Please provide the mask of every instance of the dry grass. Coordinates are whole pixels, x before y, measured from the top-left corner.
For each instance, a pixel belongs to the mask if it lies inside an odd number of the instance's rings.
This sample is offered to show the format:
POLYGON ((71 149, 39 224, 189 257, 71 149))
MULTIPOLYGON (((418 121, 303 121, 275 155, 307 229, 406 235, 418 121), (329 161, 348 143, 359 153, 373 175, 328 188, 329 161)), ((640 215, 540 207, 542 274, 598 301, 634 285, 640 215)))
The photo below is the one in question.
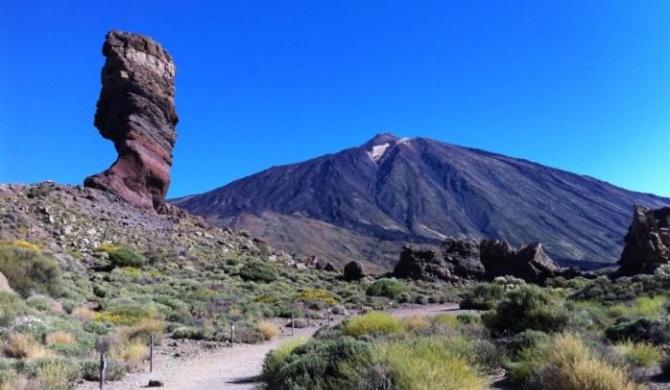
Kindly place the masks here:
POLYGON ((72 310, 71 314, 75 317, 80 320, 89 321, 95 319, 96 313, 87 307, 83 306, 81 307, 77 307, 72 310))
POLYGON ((124 343, 115 345, 111 354, 112 358, 126 362, 129 368, 133 369, 137 369, 141 368, 145 360, 148 356, 148 346, 142 339, 135 339, 124 343))
POLYGON ((162 338, 166 326, 164 321, 157 319, 147 318, 141 320, 136 324, 132 326, 119 328, 117 334, 121 340, 125 340, 142 339, 145 343, 149 343, 149 337, 153 336, 158 343, 162 338))
POLYGON ((3 348, 3 352, 7 357, 32 359, 41 357, 45 357, 49 355, 49 351, 47 350, 35 340, 32 336, 20 333, 10 333, 7 337, 3 348))
POLYGON ((0 390, 44 390, 44 388, 40 382, 41 381, 31 379, 31 380, 23 378, 18 378, 7 384, 0 384, 0 390))
POLYGON ((615 347, 619 352, 631 361, 637 366, 644 367, 651 367, 660 363, 663 357, 663 352, 661 348, 647 343, 633 343, 631 340, 617 344, 615 347))
POLYGON ((427 330, 431 327, 431 322, 429 318, 425 316, 413 316, 407 318, 403 320, 408 330, 414 332, 422 332, 427 330))
POLYGON ((275 324, 270 321, 265 320, 258 323, 256 327, 263 335, 265 340, 270 340, 277 336, 280 332, 280 330, 275 324))
POLYGON ((555 337, 544 352, 544 357, 547 363, 544 368, 531 377, 532 389, 555 390, 599 390, 603 389, 614 390, 640 390, 646 387, 636 384, 629 380, 626 373, 623 369, 612 366, 595 358, 586 345, 576 336, 569 334, 562 334, 555 337))
POLYGON ((69 333, 64 331, 56 331, 46 335, 45 342, 47 346, 62 345, 72 345, 76 343, 75 337, 69 333))

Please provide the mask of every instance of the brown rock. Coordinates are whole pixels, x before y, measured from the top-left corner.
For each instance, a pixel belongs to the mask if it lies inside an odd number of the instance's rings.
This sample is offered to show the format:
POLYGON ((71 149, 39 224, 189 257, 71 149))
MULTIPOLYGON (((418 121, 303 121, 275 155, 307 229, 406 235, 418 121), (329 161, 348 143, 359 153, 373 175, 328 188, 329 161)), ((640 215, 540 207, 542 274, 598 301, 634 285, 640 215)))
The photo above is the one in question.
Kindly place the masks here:
POLYGON ((556 275, 560 272, 560 268, 544 251, 540 243, 536 243, 528 245, 522 245, 518 250, 514 250, 507 242, 499 240, 482 240, 480 244, 480 259, 485 269, 487 278, 492 279, 498 276, 510 275, 534 283, 541 283, 548 278, 556 275))
POLYGON ((10 286, 7 279, 4 275, 5 274, 0 273, 0 292, 13 293, 14 293, 13 289, 10 286))
POLYGON ((343 278, 347 281, 356 281, 361 279, 365 277, 365 274, 363 264, 357 261, 352 261, 345 265, 343 272, 343 278))
POLYGON ((625 245, 619 262, 621 274, 628 275, 642 273, 651 273, 660 265, 670 262, 670 207, 650 210, 641 206, 635 206, 633 219, 625 239, 625 245))
POLYGON ((431 281, 452 281, 480 279, 484 276, 484 269, 479 259, 479 242, 472 239, 458 239, 449 237, 445 240, 439 253, 431 249, 414 249, 409 246, 405 246, 401 253, 399 261, 393 272, 394 277, 431 281))
POLYGON ((174 103, 175 88, 174 84, 175 68, 172 58, 160 45, 145 36, 117 31, 113 31, 107 34, 103 49, 106 61, 102 71, 102 88, 98 102, 94 123, 103 137, 112 141, 118 154, 117 159, 107 171, 86 178, 84 185, 109 191, 129 202, 142 207, 157 209, 165 203, 165 198, 170 182, 170 170, 172 163, 172 151, 176 138, 175 125, 179 122, 174 103))

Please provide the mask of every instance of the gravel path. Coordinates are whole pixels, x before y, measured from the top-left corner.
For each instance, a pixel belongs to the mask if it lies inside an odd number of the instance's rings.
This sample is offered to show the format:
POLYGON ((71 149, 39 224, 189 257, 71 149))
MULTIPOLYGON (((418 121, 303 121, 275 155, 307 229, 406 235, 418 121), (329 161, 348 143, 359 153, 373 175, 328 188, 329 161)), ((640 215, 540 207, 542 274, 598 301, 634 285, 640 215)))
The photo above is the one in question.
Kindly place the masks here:
MULTIPOLYGON (((220 343, 196 342, 168 343, 156 349, 153 373, 145 372, 128 374, 122 381, 106 383, 105 390, 131 390, 145 388, 150 380, 158 380, 164 383, 163 389, 196 390, 224 389, 239 390, 247 390, 259 388, 257 377, 261 372, 264 357, 272 349, 292 338, 311 337, 319 327, 310 328, 296 329, 295 336, 291 336, 289 331, 284 330, 284 334, 271 342, 255 345, 242 344, 231 347, 222 347, 220 343)), ((456 304, 403 307, 392 311, 393 316, 402 317, 446 313, 457 315, 466 311, 459 310, 456 304)), ((75 388, 79 390, 98 390, 98 383, 86 382, 75 388)), ((338 322, 342 317, 333 319, 338 322)))

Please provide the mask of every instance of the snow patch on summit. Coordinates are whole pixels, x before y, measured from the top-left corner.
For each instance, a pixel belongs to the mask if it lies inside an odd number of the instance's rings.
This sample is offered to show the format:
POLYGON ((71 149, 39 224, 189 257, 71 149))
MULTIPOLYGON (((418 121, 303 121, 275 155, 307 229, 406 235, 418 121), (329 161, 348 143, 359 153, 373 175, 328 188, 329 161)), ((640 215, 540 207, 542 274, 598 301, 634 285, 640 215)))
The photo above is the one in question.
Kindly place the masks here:
POLYGON ((385 144, 377 145, 373 146, 371 151, 367 152, 369 156, 372 160, 376 162, 383 156, 390 145, 390 143, 383 143, 385 144))

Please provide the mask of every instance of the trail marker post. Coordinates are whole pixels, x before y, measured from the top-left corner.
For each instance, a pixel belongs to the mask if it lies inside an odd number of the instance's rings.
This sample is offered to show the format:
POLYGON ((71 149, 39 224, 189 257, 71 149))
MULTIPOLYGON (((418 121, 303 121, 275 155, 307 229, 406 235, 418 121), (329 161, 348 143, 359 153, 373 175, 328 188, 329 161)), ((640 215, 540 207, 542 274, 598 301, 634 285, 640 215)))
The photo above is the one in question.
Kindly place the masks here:
POLYGON ((150 366, 150 373, 154 372, 153 371, 153 364, 154 346, 154 336, 152 333, 150 336, 150 354, 149 358, 150 366))

